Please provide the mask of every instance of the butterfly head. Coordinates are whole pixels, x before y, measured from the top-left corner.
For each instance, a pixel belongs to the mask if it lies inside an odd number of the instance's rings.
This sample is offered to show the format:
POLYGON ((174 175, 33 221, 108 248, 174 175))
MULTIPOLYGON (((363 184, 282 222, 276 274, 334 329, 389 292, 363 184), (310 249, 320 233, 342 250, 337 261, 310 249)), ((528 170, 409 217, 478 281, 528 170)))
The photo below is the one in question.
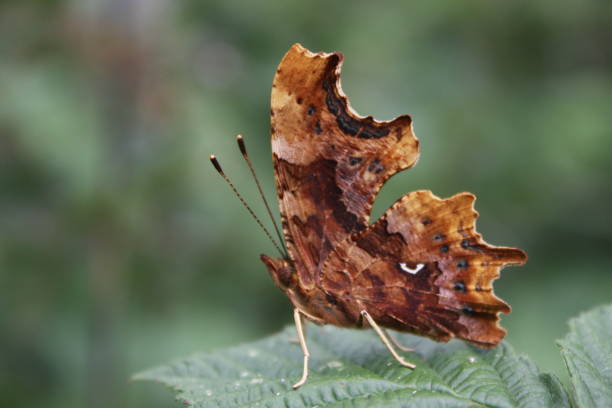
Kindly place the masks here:
POLYGON ((261 255, 261 259, 266 266, 276 285, 283 290, 290 289, 296 286, 297 282, 296 270, 291 261, 287 259, 272 258, 266 255, 261 255))

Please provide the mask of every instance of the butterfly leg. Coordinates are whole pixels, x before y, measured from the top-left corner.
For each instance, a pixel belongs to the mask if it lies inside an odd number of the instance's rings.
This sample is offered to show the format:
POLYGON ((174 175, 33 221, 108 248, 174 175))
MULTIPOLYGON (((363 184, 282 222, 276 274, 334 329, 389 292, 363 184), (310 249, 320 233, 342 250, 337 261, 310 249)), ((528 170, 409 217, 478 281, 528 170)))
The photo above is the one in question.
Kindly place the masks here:
POLYGON ((369 324, 376 332, 384 344, 395 359, 402 365, 409 368, 413 369, 417 366, 406 361, 400 356, 398 355, 393 346, 385 334, 383 330, 378 325, 366 310, 362 310, 361 315, 367 320, 369 324))
MULTIPOLYGON (((289 343, 298 345, 297 344, 301 345, 301 343, 299 337, 295 336, 297 337, 292 337, 288 339, 289 343)), ((304 325, 302 329, 304 334, 304 337, 306 337, 307 329, 308 328, 304 325)), ((297 328, 297 325, 296 326, 297 328)))
MULTIPOLYGON (((292 337, 287 341, 292 344, 297 344, 301 345, 301 341, 300 341, 299 337, 292 337)), ((307 326, 305 324, 302 329, 303 329, 304 337, 306 337, 307 330, 307 326)))
POLYGON ((296 389, 303 385, 306 381, 308 376, 308 366, 309 352, 306 343, 304 333, 302 315, 299 309, 295 308, 294 311, 294 319, 300 345, 302 349, 304 357, 303 366, 303 373, 301 378, 298 382, 293 385, 293 389, 296 389))
MULTIPOLYGON (((319 325, 324 325, 325 321, 321 319, 308 314, 300 310, 300 314, 308 320, 309 320, 319 325)), ((301 344, 299 338, 290 338, 288 341, 291 343, 296 344, 301 344)), ((303 328, 304 336, 306 333, 306 326, 304 326, 303 328)))
POLYGON ((407 352, 411 352, 415 350, 412 348, 407 347, 403 345, 391 334, 386 330, 384 330, 385 333, 390 340, 396 348, 400 349, 402 351, 407 352))

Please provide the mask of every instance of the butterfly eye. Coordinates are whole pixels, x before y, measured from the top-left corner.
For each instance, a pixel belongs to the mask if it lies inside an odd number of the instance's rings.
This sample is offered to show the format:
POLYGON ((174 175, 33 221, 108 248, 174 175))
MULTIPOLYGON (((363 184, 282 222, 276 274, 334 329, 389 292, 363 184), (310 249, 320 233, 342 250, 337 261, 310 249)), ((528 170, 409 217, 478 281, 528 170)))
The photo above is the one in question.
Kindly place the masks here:
POLYGON ((316 107, 313 105, 309 105, 307 112, 308 115, 313 115, 316 111, 316 107))

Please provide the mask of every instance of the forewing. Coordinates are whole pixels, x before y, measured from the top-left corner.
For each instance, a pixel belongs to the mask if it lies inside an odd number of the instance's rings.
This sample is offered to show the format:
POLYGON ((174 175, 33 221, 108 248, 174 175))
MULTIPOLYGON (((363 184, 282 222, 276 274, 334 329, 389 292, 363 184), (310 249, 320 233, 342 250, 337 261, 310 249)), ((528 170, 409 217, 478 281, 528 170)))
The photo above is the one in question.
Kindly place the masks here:
POLYGON ((351 297, 368 311, 383 326, 426 335, 438 340, 447 340, 455 336, 485 347, 492 347, 502 339, 506 332, 498 325, 499 312, 509 313, 511 307, 494 295, 492 283, 499 275, 501 268, 507 265, 518 265, 526 262, 526 254, 519 249, 491 246, 485 242, 475 228, 475 221, 478 215, 472 206, 476 196, 464 192, 445 200, 439 199, 429 191, 418 191, 406 195, 398 201, 374 224, 362 232, 356 234, 338 246, 324 267, 323 288, 344 297, 351 297))
POLYGON ((418 141, 412 131, 411 118, 405 114, 389 122, 378 122, 371 117, 361 117, 352 110, 340 86, 340 70, 343 57, 339 54, 313 53, 296 43, 286 54, 277 69, 273 84, 271 99, 272 150, 281 216, 288 249, 304 284, 312 284, 312 277, 333 247, 344 240, 351 234, 367 228, 372 204, 377 193, 384 182, 395 173, 414 165, 418 157, 418 141))

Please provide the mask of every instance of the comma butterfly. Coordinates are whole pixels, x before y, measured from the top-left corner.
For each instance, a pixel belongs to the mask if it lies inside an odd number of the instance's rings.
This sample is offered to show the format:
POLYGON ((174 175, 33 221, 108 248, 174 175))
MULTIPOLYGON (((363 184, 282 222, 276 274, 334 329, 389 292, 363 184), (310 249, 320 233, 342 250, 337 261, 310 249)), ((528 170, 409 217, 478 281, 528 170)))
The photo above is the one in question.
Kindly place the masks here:
MULTIPOLYGON (((303 317, 316 323, 355 328, 373 328, 396 359, 405 366, 415 368, 396 353, 394 346, 402 348, 383 328, 413 333, 443 342, 455 337, 485 348, 495 347, 506 333, 498 324, 500 312, 509 314, 511 307, 493 294, 492 284, 503 266, 523 264, 528 256, 519 249, 488 245, 474 227, 478 215, 473 206, 475 195, 462 193, 441 200, 429 191, 417 191, 406 194, 371 225, 369 219, 373 202, 382 185, 394 174, 415 165, 419 155, 419 142, 413 133, 411 116, 403 115, 387 123, 360 116, 352 110, 340 86, 340 73, 343 57, 338 53, 313 53, 296 43, 285 55, 276 71, 271 93, 271 124, 273 160, 286 252, 282 258, 261 257, 276 284, 287 295, 294 307, 295 322, 304 355, 304 372, 295 389, 305 383, 308 373, 308 351, 302 328, 303 317)), ((251 168, 243 143, 239 138, 241 149, 251 168)), ((219 172, 224 176, 217 162, 211 157, 219 172)))

